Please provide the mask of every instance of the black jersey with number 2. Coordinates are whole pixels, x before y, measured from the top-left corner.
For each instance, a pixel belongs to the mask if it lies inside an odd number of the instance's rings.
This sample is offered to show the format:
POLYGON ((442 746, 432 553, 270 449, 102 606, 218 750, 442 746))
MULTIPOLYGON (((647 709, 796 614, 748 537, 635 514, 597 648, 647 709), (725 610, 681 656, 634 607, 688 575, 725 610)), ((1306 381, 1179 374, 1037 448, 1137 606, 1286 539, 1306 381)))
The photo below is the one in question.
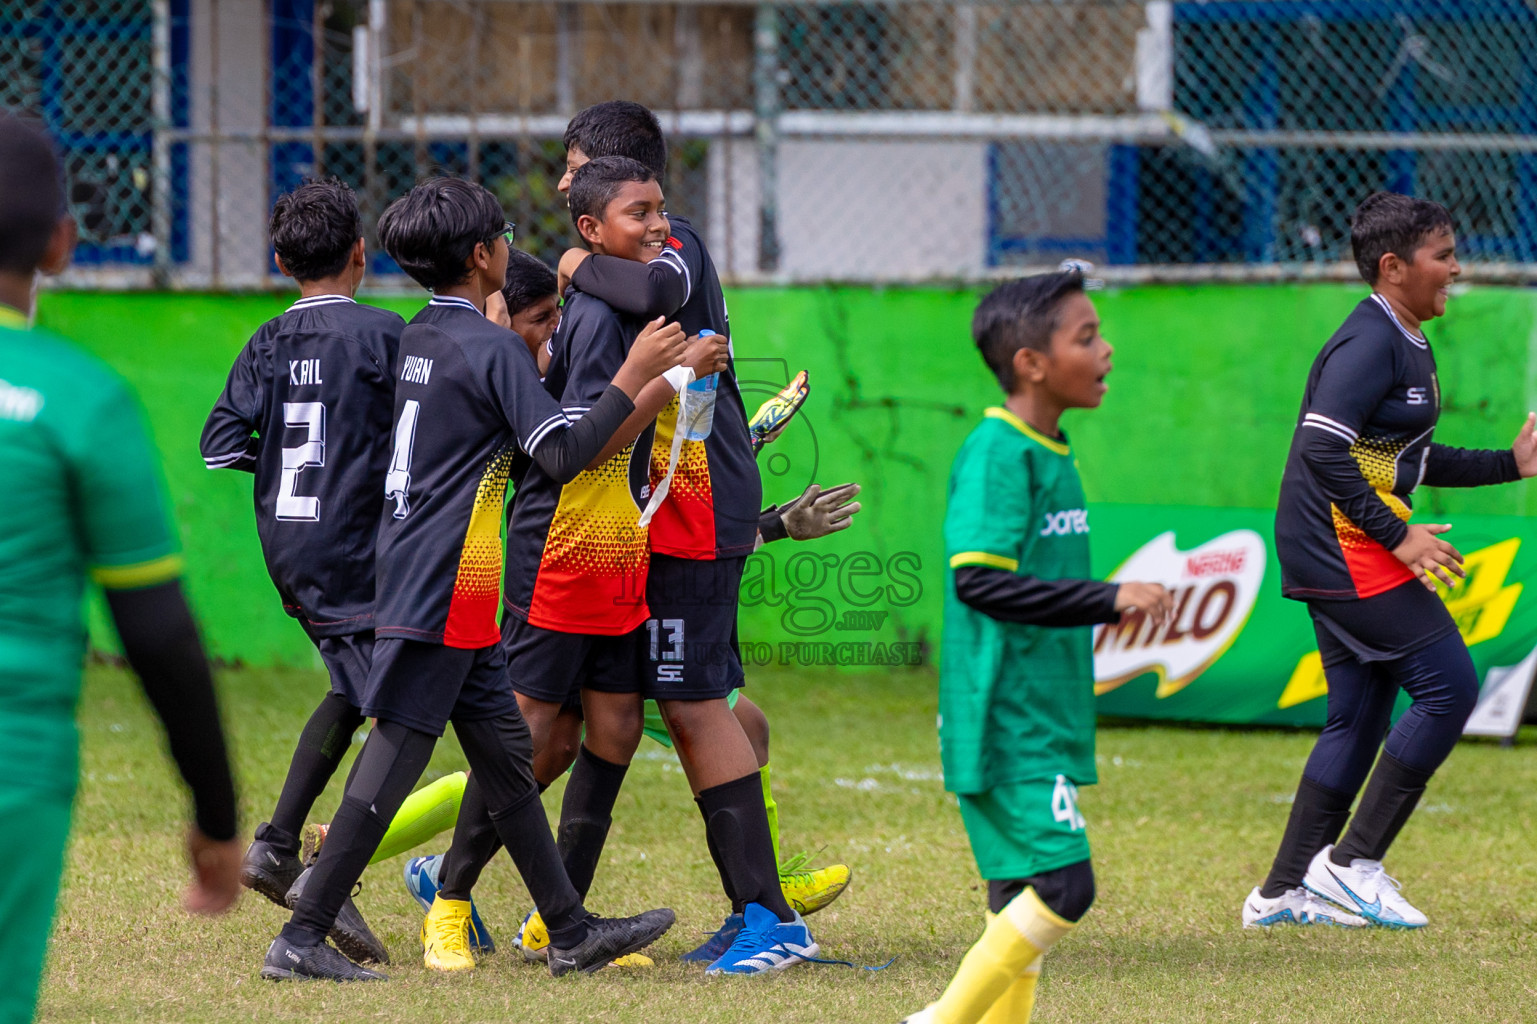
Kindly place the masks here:
POLYGON ((1392 552, 1407 535, 1411 493, 1419 486, 1475 486, 1519 479, 1512 452, 1450 448, 1432 441, 1441 404, 1434 357, 1425 338, 1404 328, 1384 298, 1373 294, 1361 302, 1326 344, 1312 365, 1282 482, 1276 522, 1276 538, 1284 595, 1302 600, 1363 598, 1382 593, 1415 578, 1392 552))
POLYGON ((392 369, 404 321, 394 313, 361 304, 338 294, 303 299, 261 327, 236 357, 225 388, 207 418, 199 445, 207 467, 253 471, 256 524, 268 570, 289 614, 302 619, 314 636, 328 636, 365 631, 373 627, 375 535, 387 462, 394 387, 392 369))

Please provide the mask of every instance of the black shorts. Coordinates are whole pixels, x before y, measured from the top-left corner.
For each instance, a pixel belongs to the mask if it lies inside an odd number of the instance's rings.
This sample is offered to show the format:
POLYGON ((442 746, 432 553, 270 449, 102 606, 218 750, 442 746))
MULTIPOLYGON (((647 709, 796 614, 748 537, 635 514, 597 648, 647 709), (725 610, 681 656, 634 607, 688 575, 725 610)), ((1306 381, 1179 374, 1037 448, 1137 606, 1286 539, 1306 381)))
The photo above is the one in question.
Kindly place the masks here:
POLYGON ((1440 597, 1416 580, 1371 597, 1360 599, 1308 601, 1308 607, 1314 623, 1323 665, 1327 667, 1351 659, 1364 663, 1393 660, 1417 651, 1456 631, 1456 624, 1440 597))
POLYGON ((580 691, 585 688, 612 693, 639 693, 641 689, 641 629, 614 636, 558 632, 531 625, 515 615, 504 614, 502 626, 503 647, 506 652, 511 686, 516 693, 542 701, 580 709, 580 691))
POLYGON ((375 641, 373 631, 333 636, 310 636, 330 677, 332 691, 354 707, 360 707, 372 661, 375 641))
POLYGON ((465 649, 396 638, 382 638, 375 640, 372 666, 359 709, 367 716, 400 723, 440 737, 450 719, 479 720, 517 712, 516 698, 509 683, 505 653, 497 643, 480 649, 465 649))
POLYGON ((722 698, 744 685, 745 679, 737 638, 737 610, 746 558, 695 560, 652 554, 646 592, 651 616, 645 626, 644 695, 654 700, 705 700, 722 698))

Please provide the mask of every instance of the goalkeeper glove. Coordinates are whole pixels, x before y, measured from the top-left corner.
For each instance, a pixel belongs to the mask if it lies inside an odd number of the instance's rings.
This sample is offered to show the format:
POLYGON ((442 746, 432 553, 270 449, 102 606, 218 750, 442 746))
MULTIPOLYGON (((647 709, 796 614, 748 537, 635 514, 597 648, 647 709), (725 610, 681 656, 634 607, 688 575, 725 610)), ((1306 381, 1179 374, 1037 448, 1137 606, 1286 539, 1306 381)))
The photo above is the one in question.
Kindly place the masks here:
POLYGON ((809 393, 809 376, 803 369, 777 394, 762 404, 749 422, 752 448, 755 455, 786 425, 804 403, 809 393))

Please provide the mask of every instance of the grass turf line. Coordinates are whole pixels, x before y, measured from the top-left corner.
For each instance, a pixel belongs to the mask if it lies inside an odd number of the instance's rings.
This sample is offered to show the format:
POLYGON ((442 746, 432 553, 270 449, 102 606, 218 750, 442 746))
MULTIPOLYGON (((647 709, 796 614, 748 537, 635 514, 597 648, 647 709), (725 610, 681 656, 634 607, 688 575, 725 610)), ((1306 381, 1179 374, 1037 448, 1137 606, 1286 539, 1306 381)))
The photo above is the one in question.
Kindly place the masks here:
MULTIPOLYGON (((826 848, 816 861, 844 860, 856 870, 853 886, 834 906, 809 920, 826 955, 870 964, 901 956, 880 974, 811 965, 768 979, 708 979, 675 959, 716 925, 725 910, 686 783, 671 754, 645 740, 616 807, 614 828, 589 904, 597 913, 631 913, 662 904, 678 910, 679 924, 652 950, 658 969, 556 980, 512 954, 509 939, 530 901, 504 855, 485 873, 477 901, 502 949, 471 976, 438 976, 420 967, 417 914, 399 881, 401 858, 370 869, 357 902, 392 951, 391 982, 378 986, 274 985, 256 977, 262 955, 285 915, 252 893, 227 917, 208 921, 183 915, 177 901, 185 879, 178 822, 186 815, 155 725, 126 672, 92 667, 82 704, 83 772, 65 883, 40 1009, 41 1021, 489 1021, 798 1024, 809 1021, 892 1022, 936 997, 980 929, 984 898, 953 801, 942 791, 934 733, 935 681, 928 671, 864 676, 759 670, 749 690, 771 715, 776 788, 787 851, 826 848)), ((1421 932, 1239 929, 1240 901, 1269 865, 1311 732, 1115 727, 1099 734, 1101 785, 1083 789, 1100 895, 1082 927, 1047 958, 1036 1022, 1516 1021, 1537 1018, 1537 954, 1533 942, 1537 764, 1530 730, 1516 750, 1464 742, 1430 790, 1387 863, 1433 924, 1421 932)), ((320 672, 239 670, 220 676, 248 833, 275 800, 298 730, 326 685, 320 672)), ((452 738, 440 744, 429 777, 463 767, 452 738)), ((316 808, 330 815, 346 766, 316 808)), ((559 809, 559 782, 545 804, 559 809)))

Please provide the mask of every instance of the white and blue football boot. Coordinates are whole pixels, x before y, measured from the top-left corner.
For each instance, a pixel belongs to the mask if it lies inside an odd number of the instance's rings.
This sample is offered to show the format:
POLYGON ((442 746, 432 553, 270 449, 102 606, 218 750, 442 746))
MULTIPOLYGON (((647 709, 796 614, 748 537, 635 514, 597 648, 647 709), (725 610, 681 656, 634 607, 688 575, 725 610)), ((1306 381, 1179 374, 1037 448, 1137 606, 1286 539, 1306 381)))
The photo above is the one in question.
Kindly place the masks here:
POLYGON ((1348 867, 1334 864, 1329 856, 1334 848, 1332 844, 1323 848, 1313 859, 1304 878, 1304 885, 1314 893, 1380 926, 1405 929, 1425 927, 1429 919, 1400 894, 1398 881, 1387 875, 1380 861, 1355 858, 1348 867))
POLYGON ((1367 920, 1321 899, 1303 887, 1296 887, 1273 899, 1262 897, 1260 887, 1255 887, 1244 903, 1242 913, 1243 927, 1248 928, 1260 928, 1283 925, 1319 925, 1360 928, 1370 924, 1367 920))
MULTIPOLYGON (((404 867, 404 881, 409 893, 425 913, 429 913, 440 888, 438 881, 439 871, 443 855, 411 858, 404 867)), ((472 898, 470 902, 469 946, 473 954, 488 955, 495 952, 495 944, 479 915, 472 898)))
POLYGON ((816 958, 820 947, 812 938, 800 914, 796 912, 792 922, 781 922, 773 912, 757 903, 747 903, 743 914, 744 926, 729 948, 707 968, 706 974, 758 974, 785 969, 797 963, 816 958))

